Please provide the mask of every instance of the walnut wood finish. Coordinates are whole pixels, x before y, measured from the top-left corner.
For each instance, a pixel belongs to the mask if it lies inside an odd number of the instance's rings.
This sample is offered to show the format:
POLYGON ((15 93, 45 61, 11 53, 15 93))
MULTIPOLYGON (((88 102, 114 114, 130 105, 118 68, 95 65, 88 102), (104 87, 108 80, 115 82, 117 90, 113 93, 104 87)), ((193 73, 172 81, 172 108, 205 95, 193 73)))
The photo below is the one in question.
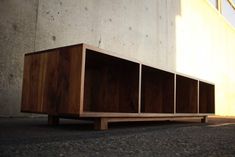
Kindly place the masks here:
POLYGON ((203 82, 200 81, 199 84, 199 112, 202 113, 213 113, 215 112, 214 103, 215 103, 214 96, 214 86, 210 84, 203 82))
POLYGON ((82 118, 94 120, 95 128, 100 130, 107 129, 109 122, 126 121, 150 121, 160 119, 182 118, 185 117, 190 118, 197 117, 202 118, 202 122, 206 122, 207 114, 214 114, 214 85, 195 79, 185 76, 150 67, 141 63, 98 48, 83 44, 75 45, 32 53, 25 55, 22 96, 22 101, 21 108, 22 112, 41 113, 48 114, 48 124, 59 124, 59 118, 82 118))
POLYGON ((174 74, 147 66, 142 66, 142 83, 141 90, 142 88, 141 95, 141 112, 148 113, 174 113, 174 74))
POLYGON ((108 128, 108 123, 117 122, 127 122, 144 121, 160 121, 179 120, 191 118, 192 119, 201 119, 201 123, 207 123, 207 116, 201 116, 195 115, 197 116, 192 115, 190 116, 174 116, 166 117, 168 116, 162 117, 135 117, 137 118, 119 117, 99 118, 95 118, 94 121, 94 128, 97 130, 107 130, 108 128))
POLYGON ((197 113, 198 99, 198 81, 196 80, 185 77, 184 76, 176 75, 176 112, 179 113, 197 113))
POLYGON ((25 55, 25 57, 23 83, 22 101, 21 110, 24 112, 47 113, 53 115, 61 113, 72 114, 79 112, 80 88, 81 80, 81 66, 82 46, 73 46, 59 49, 55 49, 38 53, 25 55))
POLYGON ((108 55, 102 54, 89 50, 86 51, 85 77, 84 98, 84 111, 103 112, 116 112, 133 113, 138 112, 138 93, 139 71, 139 66, 137 63, 131 62, 114 57, 108 55))

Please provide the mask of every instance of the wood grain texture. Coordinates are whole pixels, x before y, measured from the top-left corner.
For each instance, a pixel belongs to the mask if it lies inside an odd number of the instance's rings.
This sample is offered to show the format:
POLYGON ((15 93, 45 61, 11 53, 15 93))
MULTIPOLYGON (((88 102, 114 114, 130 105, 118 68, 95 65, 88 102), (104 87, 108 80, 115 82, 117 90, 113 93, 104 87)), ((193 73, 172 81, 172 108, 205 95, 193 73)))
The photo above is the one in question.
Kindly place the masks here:
POLYGON ((143 121, 147 122, 156 121, 163 121, 170 120, 174 121, 177 120, 192 119, 198 119, 200 118, 202 123, 208 123, 207 116, 176 116, 178 117, 174 116, 169 117, 165 116, 167 117, 134 117, 118 117, 100 118, 95 118, 94 121, 94 126, 96 130, 106 130, 108 129, 108 125, 109 123, 120 122, 130 122, 143 121))
POLYGON ((129 113, 138 112, 138 107, 139 69, 139 64, 125 60, 110 56, 99 53, 90 50, 86 50, 86 55, 85 81, 84 94, 84 111, 105 112, 124 112, 129 113))
POLYGON ((174 74, 164 71, 146 66, 142 65, 142 83, 141 90, 142 88, 141 95, 141 112, 148 113, 173 113, 174 111, 174 74))
POLYGON ((51 116, 64 117, 89 118, 98 118, 121 117, 139 118, 144 117, 152 118, 165 117, 192 117, 203 116, 214 113, 214 85, 200 81, 199 86, 201 91, 198 91, 198 79, 158 69, 125 59, 105 54, 103 50, 82 44, 64 47, 28 54, 25 55, 24 69, 21 110, 24 112, 41 113, 45 113, 51 116), (139 101, 141 101, 141 105, 138 105, 139 101), (200 96, 198 99, 198 92, 200 96), (176 113, 174 112, 176 107, 176 113))
POLYGON ((94 129, 97 130, 107 130, 108 128, 108 123, 107 118, 96 118, 94 121, 94 129))
POLYGON ((78 48, 78 46, 62 49, 60 58, 61 56, 61 61, 59 65, 60 67, 61 65, 61 70, 59 74, 59 78, 60 82, 58 85, 58 89, 61 93, 60 92, 61 99, 61 103, 59 106, 58 111, 59 113, 74 114, 78 114, 79 112, 81 85, 81 72, 82 56, 82 54, 83 56, 81 44, 78 48))
POLYGON ((84 112, 79 116, 84 118, 93 117, 102 117, 106 118, 111 117, 128 117, 132 118, 151 117, 156 117, 154 118, 161 117, 196 117, 200 116, 200 117, 208 115, 212 115, 214 114, 202 113, 204 114, 192 113, 175 113, 177 114, 169 113, 122 113, 106 112, 84 112))
POLYGON ((199 81, 193 79, 178 75, 176 77, 176 112, 179 113, 197 113, 198 96, 197 92, 198 88, 197 82, 199 81))
POLYGON ((82 48, 79 44, 79 46, 64 47, 64 48, 50 50, 39 53, 25 55, 24 74, 23 86, 22 103, 21 107, 22 111, 29 112, 43 113, 47 113, 51 115, 55 115, 60 113, 73 114, 79 113, 80 88, 81 80, 81 72, 82 52, 81 54, 82 48))
POLYGON ((24 61, 24 69, 23 82, 22 97, 22 101, 21 110, 25 112, 27 112, 46 113, 47 111, 44 106, 43 103, 43 94, 45 75, 45 70, 47 59, 46 55, 34 54, 36 55, 26 55, 24 61))
POLYGON ((199 84, 199 113, 215 113, 215 104, 214 89, 214 85, 213 85, 203 82, 200 81, 199 84))

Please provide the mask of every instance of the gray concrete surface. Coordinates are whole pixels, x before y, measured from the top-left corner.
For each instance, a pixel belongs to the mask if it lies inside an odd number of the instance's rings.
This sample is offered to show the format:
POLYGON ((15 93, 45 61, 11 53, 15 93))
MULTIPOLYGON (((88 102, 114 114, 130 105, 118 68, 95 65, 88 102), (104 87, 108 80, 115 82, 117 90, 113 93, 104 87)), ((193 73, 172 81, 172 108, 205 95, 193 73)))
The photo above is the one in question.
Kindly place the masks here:
POLYGON ((37 2, 36 0, 0 0, 0 116, 13 116, 20 115, 20 110, 21 90, 22 86, 23 66, 23 57, 25 53, 29 52, 34 51, 35 34, 37 2))
POLYGON ((75 120, 62 120, 62 124, 58 126, 49 126, 45 123, 48 121, 44 118, 0 118, 0 157, 13 156, 85 156, 138 156, 148 157, 153 156, 160 156, 173 157, 177 156, 186 157, 199 157, 197 156, 206 157, 234 157, 235 153, 235 118, 209 118, 209 122, 206 124, 200 123, 199 120, 179 121, 170 122, 134 123, 116 123, 111 125, 109 130, 105 131, 96 131, 92 130, 92 123, 82 122, 75 120))
POLYGON ((39 4, 36 43, 36 50, 40 50, 45 49, 84 42, 108 50, 113 51, 122 55, 133 58, 153 66, 163 67, 170 70, 175 70, 175 54, 176 50, 175 31, 175 17, 180 14, 180 0, 169 0, 165 1, 159 0, 101 0, 78 0, 59 1, 57 0, 40 0, 39 4))

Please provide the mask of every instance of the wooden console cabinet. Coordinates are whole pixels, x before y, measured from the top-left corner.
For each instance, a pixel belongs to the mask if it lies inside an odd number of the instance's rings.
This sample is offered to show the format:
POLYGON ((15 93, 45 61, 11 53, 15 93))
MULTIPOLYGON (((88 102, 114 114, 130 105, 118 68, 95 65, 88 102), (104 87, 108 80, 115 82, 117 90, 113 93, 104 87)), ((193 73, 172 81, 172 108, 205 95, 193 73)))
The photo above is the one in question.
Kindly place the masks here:
POLYGON ((201 118, 204 123, 209 114, 214 114, 214 85, 205 81, 152 67, 134 60, 120 56, 98 48, 84 44, 79 44, 70 46, 37 52, 26 54, 24 60, 24 68, 22 98, 21 111, 33 113, 48 114, 48 122, 51 124, 58 124, 60 117, 67 118, 74 118, 94 120, 96 129, 108 129, 108 122, 133 121, 152 121, 160 119, 191 118, 201 118))

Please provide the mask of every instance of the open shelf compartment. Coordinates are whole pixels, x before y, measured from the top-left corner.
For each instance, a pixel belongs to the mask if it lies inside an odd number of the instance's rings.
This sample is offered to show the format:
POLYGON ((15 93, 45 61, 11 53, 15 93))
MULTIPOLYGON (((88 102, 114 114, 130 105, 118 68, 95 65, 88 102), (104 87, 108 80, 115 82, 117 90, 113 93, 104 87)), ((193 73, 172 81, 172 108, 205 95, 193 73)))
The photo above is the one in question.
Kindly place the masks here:
POLYGON ((142 72, 141 99, 141 112, 144 113, 174 113, 174 74, 161 70, 154 68, 148 66, 142 65, 142 72))
POLYGON ((214 92, 215 88, 214 90, 214 85, 210 84, 200 81, 199 82, 199 113, 215 113, 215 107, 214 109, 215 103, 214 92))
POLYGON ((97 52, 92 50, 86 49, 85 70, 84 93, 84 112, 107 112, 130 113, 138 113, 138 104, 139 82, 139 64, 126 60, 115 57, 97 52))
POLYGON ((185 77, 180 75, 176 75, 176 113, 198 113, 198 80, 193 79, 185 77))
POLYGON ((59 124, 59 118, 77 118, 93 120, 95 128, 100 130, 107 129, 109 122, 130 121, 151 121, 161 119, 192 117, 201 118, 202 122, 207 122, 207 115, 215 113, 214 85, 198 80, 144 65, 129 58, 118 57, 118 55, 112 56, 110 52, 84 44, 79 44, 31 53, 25 55, 21 110, 22 112, 39 113, 48 114, 48 124, 59 124))

